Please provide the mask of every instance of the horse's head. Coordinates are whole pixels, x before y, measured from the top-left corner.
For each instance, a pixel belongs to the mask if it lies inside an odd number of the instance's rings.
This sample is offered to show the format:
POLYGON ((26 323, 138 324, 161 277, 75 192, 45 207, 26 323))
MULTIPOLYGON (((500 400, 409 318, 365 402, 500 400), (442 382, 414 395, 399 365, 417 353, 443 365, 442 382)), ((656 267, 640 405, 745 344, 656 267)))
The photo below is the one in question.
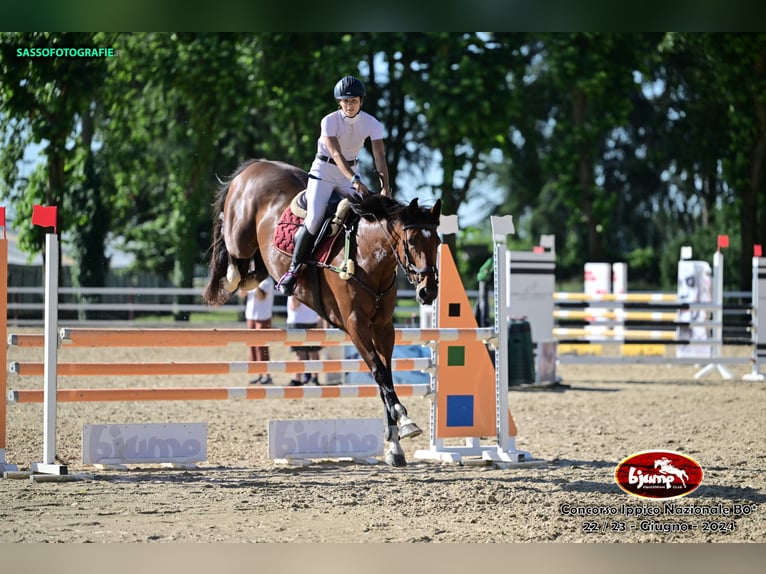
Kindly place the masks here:
POLYGON ((402 214, 401 262, 408 280, 415 287, 416 297, 419 303, 426 305, 431 304, 438 295, 438 272, 436 264, 438 247, 440 240, 437 231, 440 216, 441 200, 437 200, 431 209, 419 207, 417 197, 410 202, 402 214))

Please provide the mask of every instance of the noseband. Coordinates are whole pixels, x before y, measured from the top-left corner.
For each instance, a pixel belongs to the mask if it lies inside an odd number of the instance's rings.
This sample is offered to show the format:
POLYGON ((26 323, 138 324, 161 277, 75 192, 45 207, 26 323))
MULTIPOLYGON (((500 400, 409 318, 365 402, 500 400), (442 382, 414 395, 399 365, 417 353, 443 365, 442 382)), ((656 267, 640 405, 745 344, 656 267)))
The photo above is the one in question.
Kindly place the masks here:
POLYGON ((398 263, 404 271, 408 281, 414 286, 420 284, 429 274, 434 276, 434 280, 438 282, 438 271, 436 267, 432 266, 421 268, 416 267, 413 261, 408 245, 407 236, 407 232, 412 229, 423 229, 436 232, 438 226, 431 224, 410 224, 403 226, 404 235, 401 237, 402 243, 402 249, 404 256, 404 262, 401 261, 396 250, 394 252, 398 263))

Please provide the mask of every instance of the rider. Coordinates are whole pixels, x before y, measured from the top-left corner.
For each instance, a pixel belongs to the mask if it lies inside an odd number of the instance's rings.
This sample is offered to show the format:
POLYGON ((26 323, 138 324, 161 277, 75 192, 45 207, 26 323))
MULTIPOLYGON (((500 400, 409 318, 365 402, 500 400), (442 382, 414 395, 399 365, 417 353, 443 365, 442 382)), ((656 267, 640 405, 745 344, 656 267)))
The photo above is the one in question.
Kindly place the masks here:
POLYGON ((389 185, 382 126, 376 118, 361 110, 366 93, 365 84, 353 76, 345 76, 336 83, 333 93, 339 109, 325 116, 320 123, 321 132, 317 145, 317 152, 310 169, 306 192, 307 204, 307 214, 303 224, 296 233, 294 251, 290 267, 280 280, 277 286, 284 295, 291 295, 298 276, 299 268, 312 249, 321 225, 329 199, 334 188, 344 196, 366 195, 370 191, 358 175, 358 154, 366 139, 370 137, 375 166, 381 181, 381 194, 389 195, 389 185))

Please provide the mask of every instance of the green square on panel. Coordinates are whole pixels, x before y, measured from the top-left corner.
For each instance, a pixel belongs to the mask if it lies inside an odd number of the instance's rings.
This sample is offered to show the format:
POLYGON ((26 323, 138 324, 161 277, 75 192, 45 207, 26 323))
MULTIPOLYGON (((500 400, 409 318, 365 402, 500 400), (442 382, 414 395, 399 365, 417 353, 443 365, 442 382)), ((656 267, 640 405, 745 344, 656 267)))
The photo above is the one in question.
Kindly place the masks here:
POLYGON ((465 366, 465 346, 449 346, 447 350, 447 366, 465 366))

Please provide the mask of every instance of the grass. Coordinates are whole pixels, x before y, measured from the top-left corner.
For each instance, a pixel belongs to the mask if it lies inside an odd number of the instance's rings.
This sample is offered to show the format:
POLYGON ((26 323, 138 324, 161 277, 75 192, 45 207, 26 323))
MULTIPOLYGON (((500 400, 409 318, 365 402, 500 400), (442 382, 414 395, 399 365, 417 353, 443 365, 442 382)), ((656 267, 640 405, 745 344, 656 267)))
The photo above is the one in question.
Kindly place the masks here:
POLYGON ((238 311, 212 311, 201 313, 191 313, 188 322, 177 321, 173 315, 149 315, 136 318, 135 323, 150 323, 154 324, 158 323, 165 324, 185 323, 192 324, 234 323, 243 321, 238 311))

